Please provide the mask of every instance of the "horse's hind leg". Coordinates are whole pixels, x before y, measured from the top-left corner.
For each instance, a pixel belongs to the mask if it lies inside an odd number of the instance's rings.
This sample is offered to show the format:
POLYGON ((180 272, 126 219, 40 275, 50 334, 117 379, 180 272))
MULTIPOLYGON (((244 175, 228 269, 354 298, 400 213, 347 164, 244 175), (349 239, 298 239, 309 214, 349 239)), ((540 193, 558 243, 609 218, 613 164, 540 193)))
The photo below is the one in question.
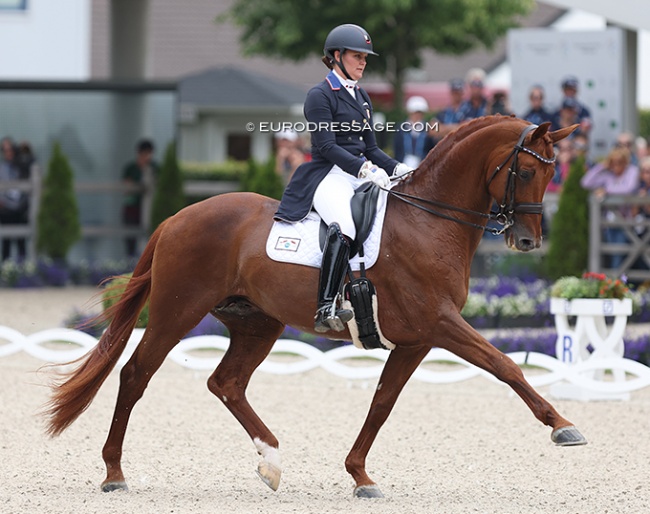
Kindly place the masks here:
MULTIPOLYGON (((150 380, 162 364, 166 356, 188 331, 196 325, 201 318, 199 306, 181 311, 173 316, 156 316, 157 310, 153 297, 150 308, 150 321, 141 341, 132 356, 122 369, 120 375, 120 384, 117 401, 109 433, 102 453, 108 474, 101 487, 104 492, 128 489, 121 466, 122 447, 129 419, 135 405, 142 396, 150 380)), ((210 309, 206 305, 205 314, 210 309)))
POLYGON ((273 345, 284 329, 284 325, 278 321, 269 317, 247 302, 240 300, 214 312, 230 330, 230 344, 220 363, 208 381, 208 389, 218 397, 241 424, 253 441, 258 452, 262 457, 257 471, 261 479, 274 490, 278 489, 281 473, 281 461, 278 449, 278 441, 251 407, 245 394, 251 375, 271 351, 273 345))
POLYGON ((567 446, 586 444, 586 440, 573 424, 561 416, 550 403, 543 398, 526 380, 519 366, 511 359, 495 348, 458 315, 455 323, 448 320, 443 321, 438 328, 438 333, 443 335, 440 345, 458 356, 488 372, 507 384, 523 399, 538 420, 554 429, 550 438, 558 445, 567 446))

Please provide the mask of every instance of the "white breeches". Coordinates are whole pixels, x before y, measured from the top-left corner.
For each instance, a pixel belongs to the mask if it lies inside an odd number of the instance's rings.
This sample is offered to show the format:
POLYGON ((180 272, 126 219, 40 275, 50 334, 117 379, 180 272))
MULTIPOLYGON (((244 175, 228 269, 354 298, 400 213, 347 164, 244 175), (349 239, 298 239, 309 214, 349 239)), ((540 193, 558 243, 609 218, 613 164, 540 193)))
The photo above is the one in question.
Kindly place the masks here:
POLYGON ((354 191, 363 183, 368 179, 359 179, 345 172, 335 164, 316 189, 314 196, 313 203, 314 208, 328 226, 334 222, 338 223, 343 234, 353 240, 356 236, 356 231, 352 217, 350 205, 350 201, 354 194, 354 191))

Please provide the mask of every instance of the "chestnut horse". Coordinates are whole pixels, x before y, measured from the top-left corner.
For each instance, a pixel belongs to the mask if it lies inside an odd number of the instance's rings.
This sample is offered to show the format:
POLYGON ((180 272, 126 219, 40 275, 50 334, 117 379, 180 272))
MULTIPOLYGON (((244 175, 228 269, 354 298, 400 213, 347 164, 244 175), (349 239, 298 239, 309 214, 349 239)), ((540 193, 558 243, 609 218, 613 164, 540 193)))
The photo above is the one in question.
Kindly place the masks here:
MULTIPOLYGON (((410 376, 433 346, 444 348, 507 383, 522 398, 537 419, 552 428, 551 440, 560 445, 585 444, 583 436, 527 383, 520 368, 473 329, 459 314, 467 298, 471 260, 480 242, 493 199, 502 205, 499 216, 507 246, 527 252, 541 245, 541 200, 553 173, 553 144, 568 135, 575 127, 548 132, 549 123, 537 127, 515 117, 482 117, 462 126, 435 147, 415 172, 394 186, 388 202, 379 260, 367 272, 379 299, 378 317, 384 336, 396 345, 387 359, 365 422, 344 464, 355 482, 354 495, 362 497, 382 497, 381 491, 365 471, 365 460, 372 444, 410 376)), ((264 360, 287 324, 312 334, 319 270, 310 267, 276 262, 266 256, 265 245, 279 202, 253 193, 233 193, 211 198, 187 207, 165 221, 151 237, 122 296, 109 313, 112 321, 97 345, 54 389, 48 412, 48 433, 58 436, 88 407, 123 351, 146 299, 150 300, 148 326, 132 357, 121 370, 119 393, 103 455, 107 471, 102 490, 128 489, 121 466, 123 441, 132 410, 170 351, 208 312, 221 320, 230 331, 230 346, 208 380, 208 388, 241 423, 261 456, 257 474, 275 491, 280 483, 281 467, 278 441, 249 404, 245 394, 251 375, 264 360)), ((348 331, 329 335, 350 338, 348 331)))

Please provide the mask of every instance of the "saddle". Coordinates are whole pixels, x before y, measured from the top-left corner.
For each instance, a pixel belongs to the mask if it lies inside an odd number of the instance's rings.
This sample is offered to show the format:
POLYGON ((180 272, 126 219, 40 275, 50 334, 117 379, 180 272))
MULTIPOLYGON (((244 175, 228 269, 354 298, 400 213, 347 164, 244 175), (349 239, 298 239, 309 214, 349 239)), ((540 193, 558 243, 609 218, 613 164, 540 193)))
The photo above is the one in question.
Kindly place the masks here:
MULTIPOLYGON (((376 318, 377 303, 375 287, 365 275, 365 266, 363 262, 363 245, 371 231, 376 215, 376 209, 380 188, 372 182, 363 183, 356 191, 351 200, 351 210, 356 230, 356 239, 351 243, 350 258, 358 254, 362 258, 360 270, 360 277, 355 278, 351 268, 347 268, 350 280, 346 285, 344 291, 344 298, 350 303, 354 313, 354 320, 358 333, 358 338, 365 349, 388 349, 382 342, 377 325, 376 318)), ((326 222, 321 222, 319 235, 320 247, 324 248, 327 226, 326 222)))

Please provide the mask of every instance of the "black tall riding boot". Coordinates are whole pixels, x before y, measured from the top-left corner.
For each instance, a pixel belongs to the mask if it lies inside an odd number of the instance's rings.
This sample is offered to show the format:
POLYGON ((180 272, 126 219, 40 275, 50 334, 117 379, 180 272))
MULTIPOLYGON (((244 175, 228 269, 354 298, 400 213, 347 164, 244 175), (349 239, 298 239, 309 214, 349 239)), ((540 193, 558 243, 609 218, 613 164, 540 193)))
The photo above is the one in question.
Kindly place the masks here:
POLYGON ((321 267, 318 294, 317 310, 315 318, 315 331, 321 333, 332 330, 337 331, 343 331, 346 323, 352 319, 353 315, 352 310, 342 309, 337 305, 343 284, 349 261, 350 246, 348 240, 342 233, 337 223, 332 223, 328 228, 321 267))

